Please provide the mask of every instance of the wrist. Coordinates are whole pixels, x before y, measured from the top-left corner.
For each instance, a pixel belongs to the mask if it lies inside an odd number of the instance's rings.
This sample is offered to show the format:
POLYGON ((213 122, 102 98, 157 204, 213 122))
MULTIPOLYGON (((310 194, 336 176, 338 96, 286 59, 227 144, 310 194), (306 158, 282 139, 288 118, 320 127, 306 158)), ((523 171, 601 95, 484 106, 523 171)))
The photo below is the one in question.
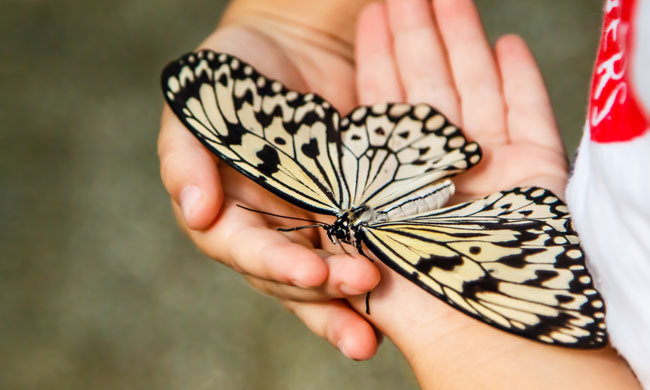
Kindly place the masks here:
MULTIPOLYGON (((371 294, 371 312, 370 321, 396 344, 411 366, 422 389, 439 388, 554 388, 576 388, 575 384, 583 384, 579 388, 596 388, 637 389, 639 385, 625 361, 611 347, 595 350, 580 350, 547 345, 509 334, 480 322, 461 313, 442 302, 432 298, 423 291, 384 272, 382 276, 382 284, 371 294), (399 288, 400 294, 391 294, 391 290, 399 288)), ((362 297, 352 302, 358 310, 365 306, 362 297)))
POLYGON ((510 388, 543 389, 554 388, 563 388, 570 384, 574 388, 592 389, 597 388, 638 389, 639 385, 626 362, 610 347, 598 350, 579 350, 546 345, 507 334, 478 323, 477 326, 459 327, 456 333, 437 339, 435 343, 415 345, 411 343, 407 359, 423 389, 434 388, 491 388, 504 386, 510 388))

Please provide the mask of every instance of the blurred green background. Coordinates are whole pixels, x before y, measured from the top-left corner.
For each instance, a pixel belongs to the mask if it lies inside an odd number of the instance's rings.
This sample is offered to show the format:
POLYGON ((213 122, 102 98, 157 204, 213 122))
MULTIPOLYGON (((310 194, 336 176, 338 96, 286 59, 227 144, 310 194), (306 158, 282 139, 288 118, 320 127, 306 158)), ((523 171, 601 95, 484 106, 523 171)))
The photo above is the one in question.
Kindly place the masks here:
MULTIPOLYGON (((327 343, 311 335, 301 323, 274 302, 252 291, 236 273, 203 257, 177 229, 158 175, 156 144, 161 97, 158 78, 164 63, 193 48, 212 30, 227 1, 171 0, 57 1, 13 0, 4 1, 0 18, 0 126, 0 389, 377 389, 417 388, 414 378, 396 349, 386 341, 377 357, 368 362, 349 362, 327 343)), ((478 0, 478 4, 491 39, 508 32, 520 33, 529 42, 542 67, 568 150, 572 155, 579 139, 584 118, 588 84, 600 29, 601 3, 593 0, 502 1, 478 0)))

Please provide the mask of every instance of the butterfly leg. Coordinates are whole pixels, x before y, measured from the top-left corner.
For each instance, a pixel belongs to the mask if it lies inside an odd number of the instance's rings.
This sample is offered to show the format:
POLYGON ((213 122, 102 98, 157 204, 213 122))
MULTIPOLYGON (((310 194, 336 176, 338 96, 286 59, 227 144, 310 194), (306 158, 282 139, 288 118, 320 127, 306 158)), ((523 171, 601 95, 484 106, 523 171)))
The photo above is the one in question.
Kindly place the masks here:
POLYGON ((370 310, 369 305, 370 293, 372 292, 367 292, 365 302, 366 306, 366 310, 365 310, 367 315, 370 315, 370 310))
POLYGON ((360 254, 365 257, 370 261, 374 263, 374 261, 370 257, 365 254, 362 248, 362 244, 360 240, 357 240, 356 244, 355 246, 359 253, 360 254))
MULTIPOLYGON (((374 263, 374 261, 368 256, 364 253, 361 240, 356 240, 355 245, 359 253, 360 254, 365 257, 369 260, 374 263)), ((366 309, 365 311, 367 315, 370 315, 369 298, 370 300, 370 293, 369 291, 366 295, 365 302, 366 309)))

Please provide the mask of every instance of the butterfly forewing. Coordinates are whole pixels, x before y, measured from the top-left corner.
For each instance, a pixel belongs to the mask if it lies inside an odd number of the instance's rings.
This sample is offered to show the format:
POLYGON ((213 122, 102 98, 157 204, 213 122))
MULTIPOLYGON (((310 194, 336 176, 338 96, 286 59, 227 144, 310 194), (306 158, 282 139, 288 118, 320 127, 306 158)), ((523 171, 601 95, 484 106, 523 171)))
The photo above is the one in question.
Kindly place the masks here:
POLYGON ((494 194, 483 199, 442 209, 411 219, 368 226, 361 233, 363 241, 379 259, 421 287, 468 314, 507 331, 548 343, 585 348, 595 348, 606 344, 603 300, 594 288, 564 204, 551 192, 538 188, 518 188, 511 191, 494 194))
POLYGON ((205 146, 228 163, 269 190, 303 208, 325 214, 336 214, 342 205, 347 204, 349 197, 339 175, 338 136, 339 115, 329 104, 316 95, 299 93, 288 90, 278 82, 267 79, 256 72, 253 68, 234 57, 209 51, 203 51, 196 53, 191 53, 172 63, 163 71, 162 84, 167 101, 174 112, 205 146))

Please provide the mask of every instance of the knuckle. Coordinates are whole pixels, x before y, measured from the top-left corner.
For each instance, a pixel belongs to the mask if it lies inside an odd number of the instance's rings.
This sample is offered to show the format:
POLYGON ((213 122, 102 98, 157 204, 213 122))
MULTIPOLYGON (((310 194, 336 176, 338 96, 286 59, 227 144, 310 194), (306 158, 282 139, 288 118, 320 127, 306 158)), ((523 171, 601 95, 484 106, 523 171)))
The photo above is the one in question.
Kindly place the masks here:
POLYGON ((167 170, 170 166, 172 167, 186 154, 184 148, 178 145, 169 143, 158 147, 158 157, 160 162, 161 170, 167 170))
POLYGON ((159 152, 160 172, 161 178, 164 185, 169 191, 176 178, 177 167, 182 166, 182 162, 184 154, 183 150, 176 146, 169 146, 159 152))

